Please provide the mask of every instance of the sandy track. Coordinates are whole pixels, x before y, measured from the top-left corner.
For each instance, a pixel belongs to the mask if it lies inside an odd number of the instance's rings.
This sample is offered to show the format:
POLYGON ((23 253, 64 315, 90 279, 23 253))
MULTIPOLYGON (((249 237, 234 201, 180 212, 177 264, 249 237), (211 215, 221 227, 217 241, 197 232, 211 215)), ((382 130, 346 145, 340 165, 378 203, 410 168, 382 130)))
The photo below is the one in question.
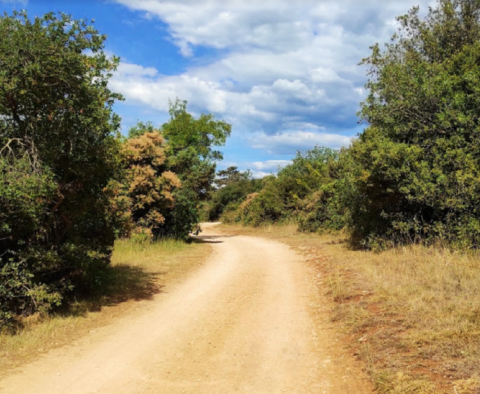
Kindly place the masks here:
POLYGON ((307 305, 311 301, 312 291, 301 257, 285 245, 256 237, 216 235, 215 227, 208 226, 200 238, 213 243, 214 253, 211 259, 193 276, 181 284, 147 302, 137 311, 91 334, 66 348, 55 350, 0 382, 0 393, 9 394, 166 393, 222 393, 268 394, 283 393, 307 394, 312 393, 368 393, 365 384, 358 377, 342 373, 344 366, 335 362, 327 353, 329 337, 319 332, 307 305))

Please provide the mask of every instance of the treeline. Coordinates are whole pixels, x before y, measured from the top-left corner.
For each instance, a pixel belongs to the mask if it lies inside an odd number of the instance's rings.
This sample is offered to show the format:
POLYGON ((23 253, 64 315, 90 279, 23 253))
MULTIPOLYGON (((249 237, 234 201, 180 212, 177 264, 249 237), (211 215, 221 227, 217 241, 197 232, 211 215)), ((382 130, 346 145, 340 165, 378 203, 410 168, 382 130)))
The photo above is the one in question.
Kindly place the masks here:
POLYGON ((50 14, 30 20, 25 12, 0 17, 0 327, 11 323, 19 316, 48 311, 67 302, 75 293, 93 294, 108 282, 110 259, 115 238, 131 236, 140 241, 164 237, 186 238, 199 224, 199 204, 208 196, 215 174, 215 161, 222 156, 214 147, 224 144, 231 131, 230 125, 207 114, 196 118, 187 112, 186 102, 177 100, 170 104, 170 120, 157 130, 151 123, 139 123, 130 130, 128 138, 119 135, 120 120, 112 108, 116 100, 122 100, 121 96, 109 90, 108 81, 120 60, 116 57, 108 57, 104 52, 105 36, 83 21, 72 20, 71 16, 50 14))
MULTIPOLYGON (((463 248, 479 247, 480 241, 480 0, 440 0, 424 19, 420 17, 418 8, 413 8, 408 14, 398 18, 400 28, 384 48, 374 44, 371 55, 361 63, 369 67, 367 89, 369 93, 358 114, 367 127, 350 146, 337 152, 326 148, 317 148, 296 157, 291 164, 274 176, 263 178, 261 190, 257 190, 257 181, 252 181, 252 192, 241 201, 237 200, 224 206, 221 216, 224 221, 256 225, 284 220, 297 220, 302 231, 335 231, 347 228, 353 242, 366 248, 381 249, 397 244, 415 242, 429 244, 440 242, 463 248)), ((214 194, 212 202, 228 192, 221 189, 214 194)))

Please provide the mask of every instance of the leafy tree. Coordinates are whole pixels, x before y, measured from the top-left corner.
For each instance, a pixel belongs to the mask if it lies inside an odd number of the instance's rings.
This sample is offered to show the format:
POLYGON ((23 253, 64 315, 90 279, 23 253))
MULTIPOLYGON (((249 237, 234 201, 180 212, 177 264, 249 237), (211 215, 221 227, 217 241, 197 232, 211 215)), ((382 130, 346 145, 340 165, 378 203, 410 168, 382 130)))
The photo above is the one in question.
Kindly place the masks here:
POLYGON ((231 133, 231 125, 224 121, 217 121, 212 114, 203 114, 197 119, 187 111, 187 102, 177 99, 170 103, 169 113, 171 117, 169 122, 165 123, 162 127, 162 132, 168 142, 173 154, 172 156, 177 157, 180 152, 184 152, 190 150, 194 150, 197 156, 204 160, 223 160, 222 152, 212 149, 217 146, 223 146, 231 133))
POLYGON ((479 244, 480 238, 480 122, 479 114, 480 102, 480 0, 440 0, 423 21, 419 16, 419 9, 415 8, 399 19, 402 27, 383 51, 375 44, 371 56, 363 61, 371 67, 367 87, 370 93, 361 110, 361 117, 369 126, 352 149, 352 158, 362 167, 356 178, 359 204, 352 211, 355 233, 370 246, 380 246, 386 240, 400 241, 411 240, 433 241, 439 237, 465 246, 479 244))
POLYGON ((207 213, 205 219, 211 221, 218 220, 223 213, 227 210, 236 210, 242 201, 250 194, 260 192, 263 186, 262 180, 256 179, 252 179, 251 172, 247 170, 244 172, 239 171, 237 167, 230 167, 225 170, 218 171, 215 183, 223 186, 211 192, 211 196, 206 206, 207 213))
POLYGON ((15 13, 11 16, 5 14, 0 20, 0 325, 17 315, 46 310, 60 303, 64 294, 75 285, 86 289, 98 285, 107 266, 116 233, 116 225, 108 195, 104 190, 111 178, 116 174, 119 164, 119 143, 116 137, 120 119, 111 111, 114 100, 122 98, 108 89, 107 82, 118 63, 118 57, 108 58, 103 51, 105 37, 84 22, 73 20, 70 16, 49 14, 30 20, 25 12, 15 13))
POLYGON ((214 182, 217 187, 227 186, 238 182, 242 180, 247 180, 252 178, 252 174, 249 170, 242 172, 237 169, 239 168, 235 166, 231 166, 226 169, 217 172, 216 178, 214 182))
MULTIPOLYGON (((210 191, 212 191, 216 168, 215 161, 223 158, 221 153, 213 148, 224 145, 231 132, 231 126, 224 121, 215 120, 214 116, 210 114, 201 114, 197 119, 187 111, 187 102, 176 99, 169 106, 170 120, 161 127, 161 134, 166 139, 165 152, 167 159, 165 163, 167 169, 179 177, 182 187, 174 189, 173 196, 175 203, 171 209, 164 212, 164 221, 159 231, 159 236, 172 236, 178 238, 185 238, 199 225, 201 204, 208 199, 210 191)), ((129 138, 134 138, 154 130, 151 122, 139 122, 129 130, 129 138)))
POLYGON ((156 132, 156 130, 152 122, 146 122, 138 121, 136 125, 132 126, 129 130, 128 134, 128 138, 137 138, 141 136, 146 133, 151 133, 156 132))
POLYGON ((137 227, 137 232, 145 233, 151 236, 159 236, 161 228, 165 221, 165 213, 173 208, 175 201, 172 192, 181 186, 180 182, 177 176, 166 168, 166 157, 164 149, 164 138, 157 132, 141 134, 138 138, 130 138, 124 144, 122 151, 126 167, 125 180, 128 189, 126 193, 131 203, 131 215, 133 222, 137 227))
POLYGON ((167 152, 167 167, 178 176, 182 184, 182 188, 175 190, 174 197, 176 202, 174 207, 165 217, 165 223, 163 227, 163 235, 184 238, 198 225, 200 218, 200 204, 208 199, 209 193, 212 189, 216 166, 214 161, 223 159, 222 153, 213 148, 224 145, 231 132, 231 126, 224 121, 215 120, 214 116, 210 114, 203 114, 196 118, 191 114, 187 112, 187 102, 178 100, 170 104, 170 120, 162 126, 162 133, 165 137, 168 145, 167 152))

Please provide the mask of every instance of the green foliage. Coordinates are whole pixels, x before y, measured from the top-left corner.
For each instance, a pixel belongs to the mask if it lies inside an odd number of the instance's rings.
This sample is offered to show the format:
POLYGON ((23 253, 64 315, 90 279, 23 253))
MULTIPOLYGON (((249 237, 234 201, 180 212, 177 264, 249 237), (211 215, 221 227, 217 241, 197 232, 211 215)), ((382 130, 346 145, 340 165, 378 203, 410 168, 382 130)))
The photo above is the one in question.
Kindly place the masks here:
MULTIPOLYGON (((168 209, 162 209, 162 220, 154 232, 156 236, 183 239, 188 239, 189 233, 195 230, 199 224, 202 213, 201 206, 207 199, 213 189, 213 183, 215 176, 215 161, 223 158, 221 152, 214 150, 214 147, 224 145, 231 132, 231 127, 227 122, 215 120, 214 116, 210 114, 203 114, 196 118, 187 111, 187 102, 178 100, 170 103, 170 120, 161 127, 161 135, 167 140, 164 149, 165 161, 163 170, 177 175, 182 187, 174 187, 171 194, 172 204, 168 209)), ((129 139, 138 138, 146 133, 151 133, 154 129, 151 122, 139 122, 129 130, 129 139)))
POLYGON ((275 221, 295 217, 302 231, 324 231, 350 228, 354 240, 367 247, 378 249, 397 243, 412 242, 432 243, 442 241, 461 247, 478 247, 480 240, 480 78, 480 0, 440 0, 437 7, 430 9, 428 16, 421 20, 418 7, 399 18, 400 30, 382 50, 379 45, 372 46, 372 55, 362 62, 370 66, 368 87, 369 95, 361 107, 360 116, 368 126, 350 148, 337 152, 319 148, 298 156, 275 177, 266 178, 261 191, 249 195, 242 204, 227 207, 223 216, 225 220, 257 225, 265 221, 275 221))
POLYGON ((279 171, 276 184, 287 210, 293 213, 298 209, 299 205, 302 205, 302 201, 313 193, 321 188, 331 180, 331 167, 334 162, 338 160, 338 152, 328 148, 315 146, 312 150, 307 151, 303 154, 297 151, 297 155, 293 160, 291 164, 279 171))
MULTIPOLYGON (((195 151, 198 157, 204 160, 223 160, 221 152, 211 149, 216 146, 223 146, 231 133, 231 125, 223 121, 215 120, 213 115, 209 114, 203 114, 197 119, 187 111, 187 102, 178 100, 170 104, 169 112, 171 117, 169 122, 165 123, 162 127, 162 132, 169 144, 173 157, 177 157, 178 153, 184 151, 191 149, 195 151)), ((181 160, 175 164, 181 166, 181 160)))
POLYGON ((128 138, 137 138, 142 136, 143 134, 148 133, 152 133, 156 131, 154 126, 152 122, 146 122, 138 121, 137 124, 131 127, 128 132, 128 138))
POLYGON ((480 2, 471 0, 442 0, 436 9, 432 9, 425 21, 419 18, 417 8, 400 18, 401 30, 383 52, 375 45, 371 56, 363 61, 371 67, 371 78, 367 85, 371 93, 361 109, 362 119, 370 125, 351 150, 352 157, 362 168, 355 182, 361 203, 354 212, 354 230, 366 245, 381 245, 388 241, 433 241, 441 239, 463 246, 478 245, 480 238, 480 182, 480 123, 479 118, 480 94, 480 2))
MULTIPOLYGON (((264 222, 274 222, 288 220, 299 221, 300 229, 304 231, 317 231, 322 225, 326 225, 326 221, 322 217, 327 213, 319 214, 326 204, 327 196, 334 195, 331 190, 335 168, 339 156, 337 151, 322 147, 316 147, 303 154, 299 152, 289 165, 279 171, 278 176, 268 176, 263 179, 261 189, 258 180, 250 189, 241 180, 216 192, 212 201, 212 207, 221 206, 225 212, 222 217, 222 221, 233 222, 240 222, 244 224, 257 226, 264 222), (244 198, 244 202, 240 203, 240 198, 244 198)), ((340 227, 339 223, 334 227, 340 227)))
POLYGON ((214 182, 216 186, 220 188, 224 186, 228 186, 239 182, 243 180, 251 180, 252 176, 251 172, 248 170, 244 172, 239 171, 237 166, 231 166, 224 170, 218 171, 214 182))
POLYGON ((186 102, 177 100, 170 104, 170 120, 162 126, 162 132, 168 142, 167 155, 167 165, 169 170, 177 174, 182 184, 182 188, 175 191, 174 196, 176 202, 173 208, 165 217, 165 223, 162 229, 162 236, 173 236, 177 238, 187 238, 189 233, 199 225, 201 203, 207 200, 215 177, 215 161, 223 158, 220 152, 212 149, 216 146, 223 146, 231 132, 231 126, 223 121, 218 121, 210 114, 203 114, 197 119, 187 111, 186 102))
POLYGON ((60 303, 65 293, 75 285, 79 289, 89 289, 100 284, 107 266, 116 233, 116 220, 111 215, 110 199, 104 190, 111 178, 116 175, 119 163, 119 144, 115 134, 120 120, 112 113, 112 104, 121 97, 107 89, 107 82, 118 63, 118 58, 109 59, 102 50, 105 37, 84 22, 72 20, 69 16, 49 14, 30 20, 24 12, 0 18, 0 158, 0 325, 6 323, 16 315, 46 310, 60 303))
POLYGON ((215 183, 222 186, 211 193, 211 196, 205 208, 205 220, 210 221, 218 220, 226 210, 236 210, 242 201, 250 194, 258 192, 262 189, 263 184, 261 180, 251 179, 251 174, 249 171, 241 172, 235 167, 228 167, 230 168, 218 172, 215 183))
POLYGON ((313 175, 317 175, 317 187, 313 184, 309 194, 298 203, 298 212, 299 230, 307 232, 332 232, 339 231, 348 226, 351 222, 351 210, 358 200, 358 195, 354 183, 354 170, 358 167, 352 159, 349 149, 343 149, 339 152, 326 150, 326 156, 322 163, 320 171, 316 171, 313 175))

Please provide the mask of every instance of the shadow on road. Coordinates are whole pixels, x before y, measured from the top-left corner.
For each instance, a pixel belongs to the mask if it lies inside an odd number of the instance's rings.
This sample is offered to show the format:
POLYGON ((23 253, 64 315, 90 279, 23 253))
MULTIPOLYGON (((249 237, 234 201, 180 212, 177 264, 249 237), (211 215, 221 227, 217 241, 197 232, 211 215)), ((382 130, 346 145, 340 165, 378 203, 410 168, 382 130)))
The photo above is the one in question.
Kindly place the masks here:
POLYGON ((147 272, 141 268, 124 264, 120 264, 108 268, 103 279, 104 284, 98 291, 93 294, 88 294, 78 289, 69 297, 70 301, 69 306, 61 307, 58 311, 59 314, 66 316, 80 316, 85 315, 89 312, 94 312, 99 311, 106 306, 112 306, 129 301, 153 300, 154 295, 161 293, 164 286, 159 283, 159 278, 167 273, 165 272, 147 272))
POLYGON ((210 236, 202 235, 200 235, 196 236, 191 236, 192 242, 201 243, 208 243, 215 244, 222 243, 225 242, 220 239, 224 238, 231 238, 237 236, 235 235, 208 235, 210 236))

